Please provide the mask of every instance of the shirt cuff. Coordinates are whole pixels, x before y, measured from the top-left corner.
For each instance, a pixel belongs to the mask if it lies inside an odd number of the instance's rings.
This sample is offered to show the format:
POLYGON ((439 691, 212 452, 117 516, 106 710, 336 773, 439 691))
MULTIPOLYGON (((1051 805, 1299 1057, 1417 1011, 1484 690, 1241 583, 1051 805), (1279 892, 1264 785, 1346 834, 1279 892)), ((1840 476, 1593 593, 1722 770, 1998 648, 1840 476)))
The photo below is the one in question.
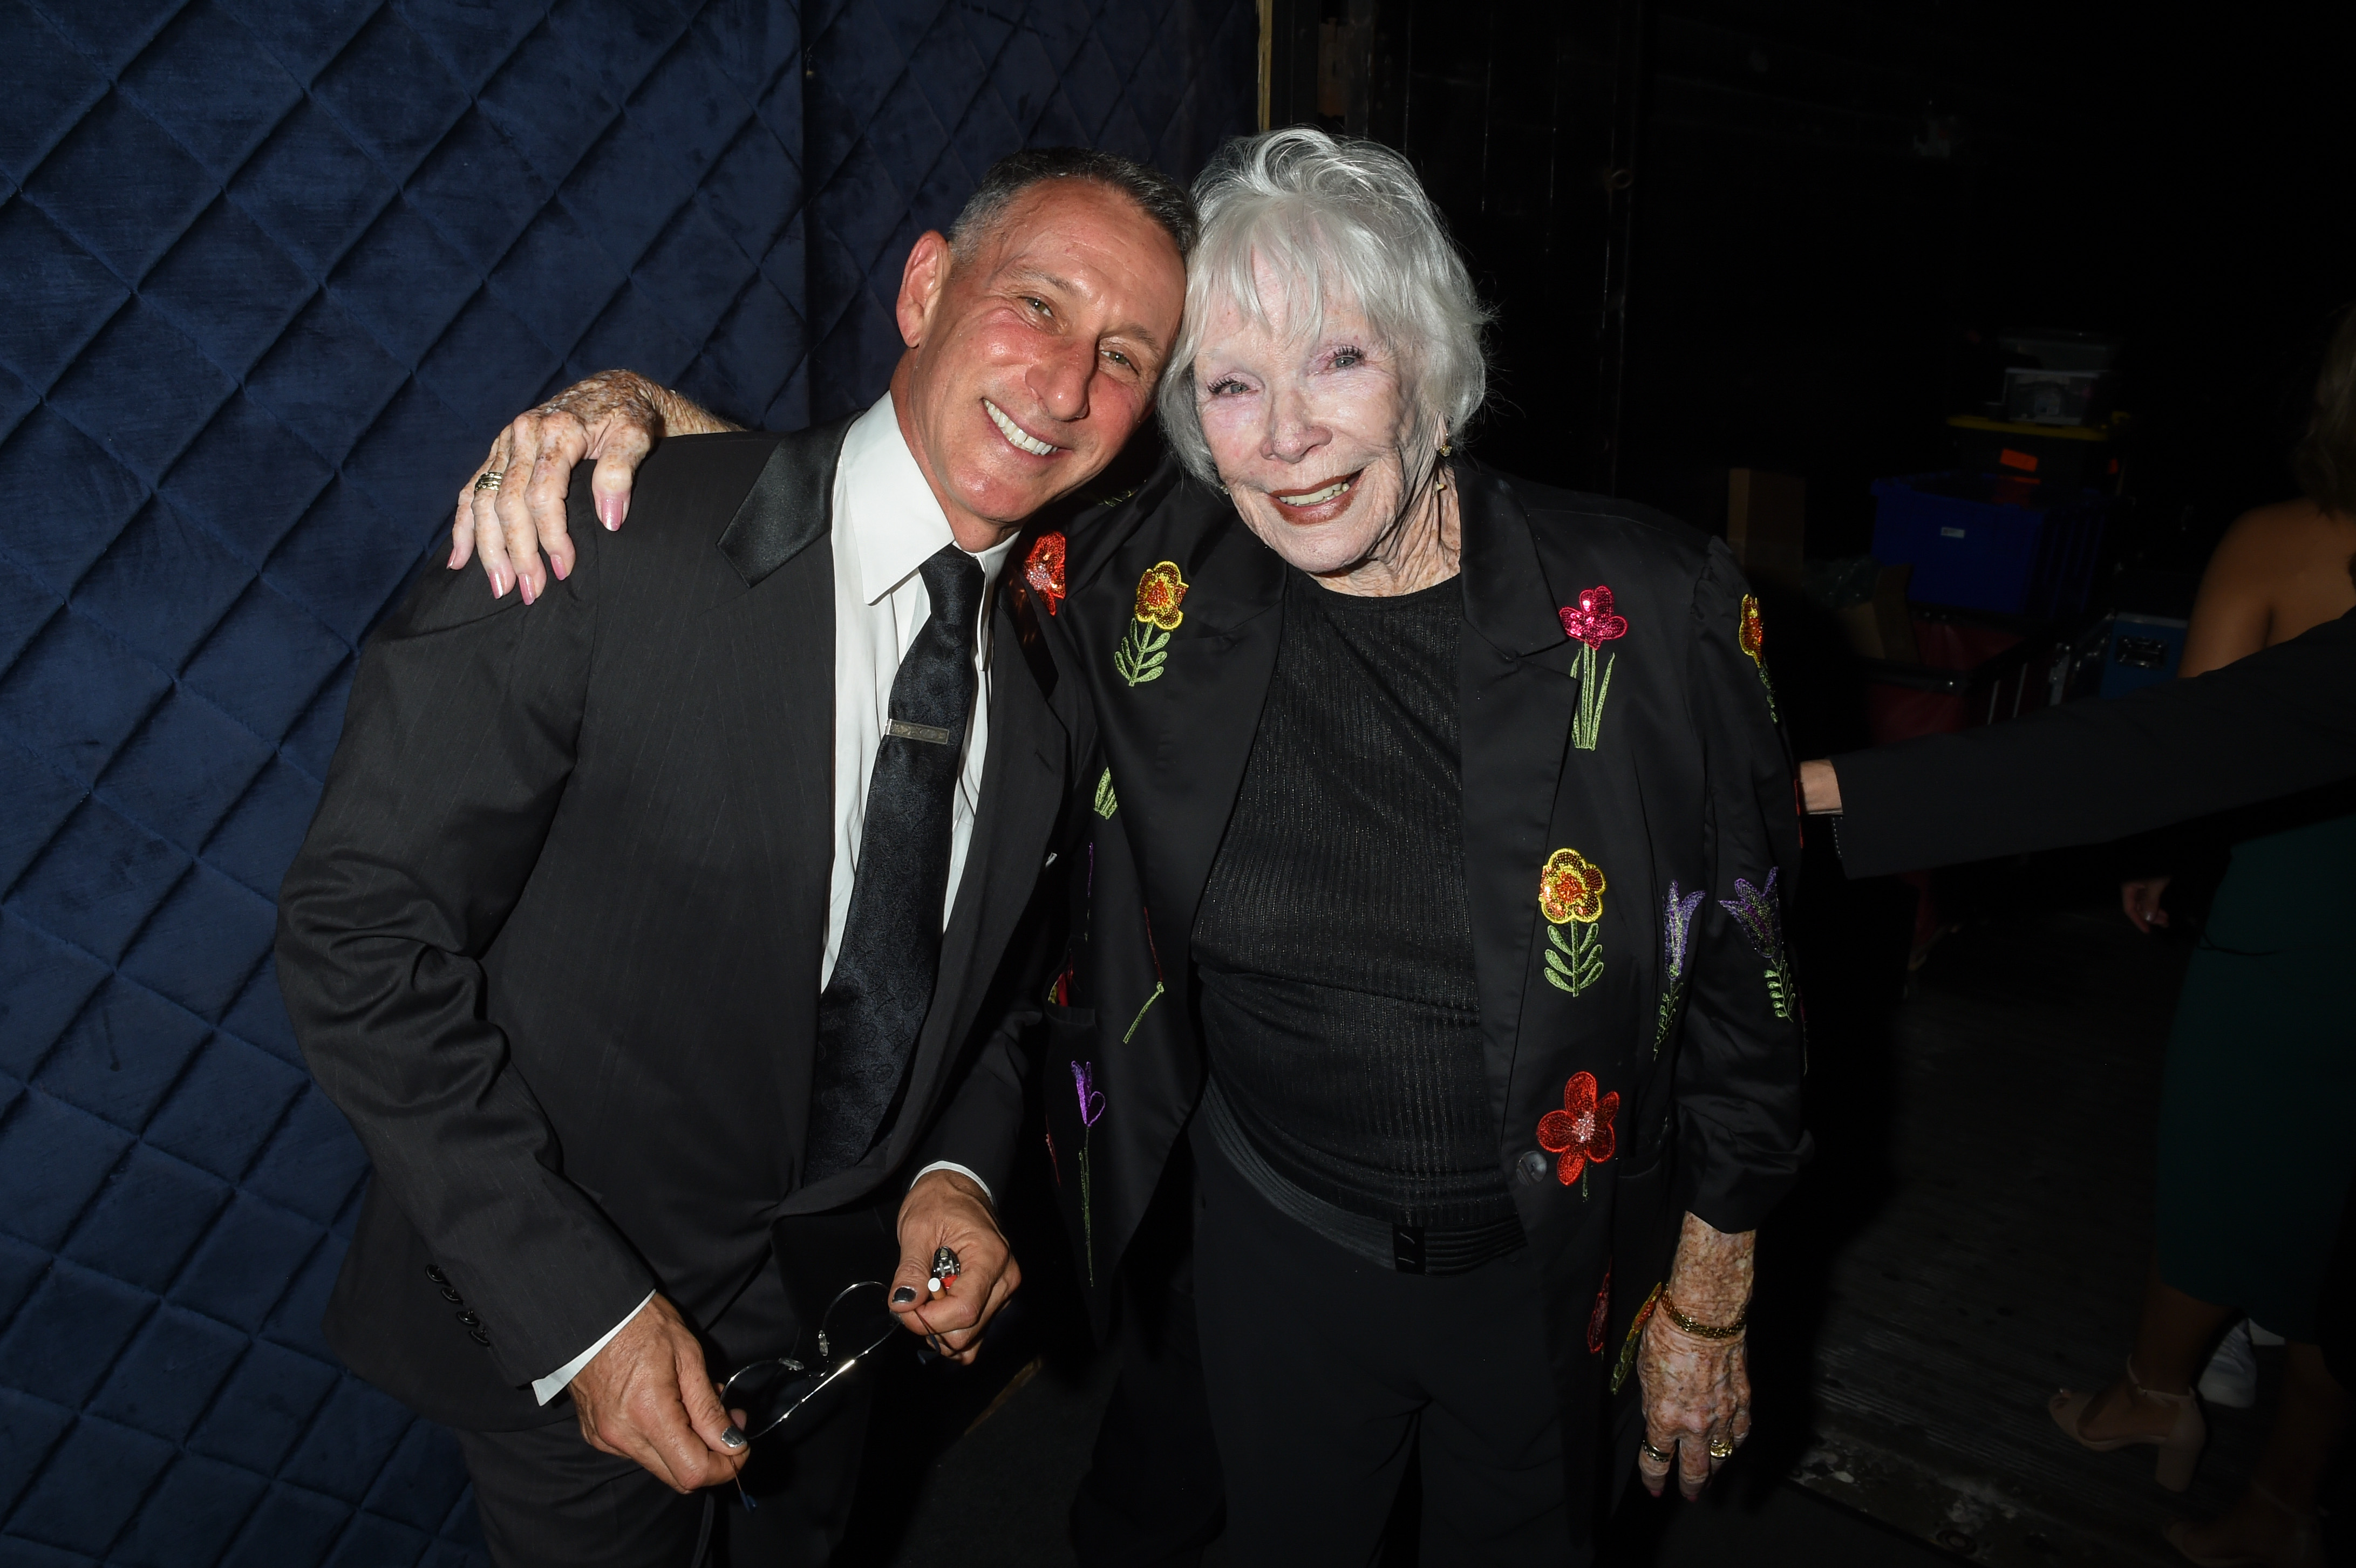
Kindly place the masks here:
POLYGON ((534 1381, 531 1388, 538 1403, 543 1406, 566 1389, 573 1379, 653 1299, 655 1292, 650 1291, 645 1298, 601 1338, 573 1360, 550 1374, 534 1381))
POLYGON ((911 1188, 926 1175, 937 1170, 948 1170, 965 1176, 981 1189, 985 1197, 994 1207, 995 1200, 989 1184, 976 1172, 964 1165, 943 1160, 934 1162, 921 1168, 911 1179, 911 1188))

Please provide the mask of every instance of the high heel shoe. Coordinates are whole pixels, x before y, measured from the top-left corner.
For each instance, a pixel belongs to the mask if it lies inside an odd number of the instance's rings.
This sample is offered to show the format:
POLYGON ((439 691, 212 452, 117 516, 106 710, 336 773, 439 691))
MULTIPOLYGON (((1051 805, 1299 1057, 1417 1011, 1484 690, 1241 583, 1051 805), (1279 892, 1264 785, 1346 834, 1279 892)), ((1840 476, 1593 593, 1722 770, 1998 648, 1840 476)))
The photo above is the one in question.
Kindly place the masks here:
POLYGON ((2150 1390, 2141 1384, 2129 1360, 2126 1381, 2135 1398, 2175 1410, 2174 1420, 2163 1435, 2139 1434, 2095 1440, 2085 1435, 2080 1424, 2095 1394, 2061 1391, 2049 1403, 2049 1413, 2063 1432, 2083 1446, 2097 1452, 2108 1452, 2137 1444, 2150 1444, 2159 1446, 2155 1479, 2166 1489, 2180 1492, 2189 1488, 2206 1438, 2206 1425, 2197 1400, 2191 1393, 2170 1394, 2150 1390))
POLYGON ((2319 1516, 2312 1513, 2302 1514, 2254 1480, 2248 1491, 2275 1510, 2290 1518, 2291 1525, 2286 1536, 2271 1551, 2258 1552, 2238 1546, 2220 1547, 2201 1544, 2194 1539, 2196 1533, 2211 1529, 2218 1520, 2203 1526, 2181 1520, 2166 1526, 2164 1535, 2188 1560, 2202 1568, 2325 1568, 2319 1516))

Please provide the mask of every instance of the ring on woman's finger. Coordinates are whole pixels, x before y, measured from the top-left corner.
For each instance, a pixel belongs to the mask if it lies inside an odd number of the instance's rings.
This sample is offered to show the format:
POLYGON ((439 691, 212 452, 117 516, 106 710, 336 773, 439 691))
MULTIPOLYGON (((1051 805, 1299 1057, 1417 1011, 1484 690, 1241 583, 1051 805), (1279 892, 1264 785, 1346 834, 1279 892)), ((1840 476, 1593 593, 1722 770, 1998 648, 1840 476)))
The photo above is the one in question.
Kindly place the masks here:
POLYGON ((496 491, 499 489, 503 479, 503 472, 487 469, 476 478, 473 488, 478 491, 496 491))
POLYGON ((1674 1462, 1674 1454, 1656 1447, 1647 1439, 1640 1439, 1640 1445, 1645 1454, 1657 1462, 1666 1465, 1674 1462))
POLYGON ((1712 1435, 1708 1445, 1708 1453, 1712 1459, 1722 1460, 1731 1456, 1735 1451, 1737 1444, 1724 1435, 1712 1435))

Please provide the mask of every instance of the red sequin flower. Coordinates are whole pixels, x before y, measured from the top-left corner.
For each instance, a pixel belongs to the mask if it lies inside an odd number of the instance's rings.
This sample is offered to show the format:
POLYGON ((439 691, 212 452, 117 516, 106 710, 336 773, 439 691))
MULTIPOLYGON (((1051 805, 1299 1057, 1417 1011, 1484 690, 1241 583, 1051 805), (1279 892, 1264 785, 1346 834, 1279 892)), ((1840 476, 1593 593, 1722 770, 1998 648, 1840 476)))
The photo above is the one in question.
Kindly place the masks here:
POLYGON ((1558 612, 1567 635, 1584 643, 1591 649, 1625 635, 1629 625, 1624 618, 1613 613, 1613 593, 1607 586, 1598 586, 1581 592, 1577 607, 1564 606, 1558 612))
POLYGON ((1057 531, 1043 535, 1034 543, 1027 556, 1023 574, 1024 582, 1044 602, 1051 615, 1055 614, 1060 602, 1066 595, 1066 535, 1057 531))
POLYGON ((1589 1161, 1600 1165, 1612 1159, 1617 1147, 1613 1124, 1621 1100, 1617 1092, 1598 1095, 1597 1079, 1590 1072, 1581 1070, 1567 1080, 1563 1110, 1547 1112, 1539 1122, 1537 1135, 1541 1147, 1558 1156, 1557 1170, 1559 1180, 1566 1186, 1577 1183, 1589 1161))

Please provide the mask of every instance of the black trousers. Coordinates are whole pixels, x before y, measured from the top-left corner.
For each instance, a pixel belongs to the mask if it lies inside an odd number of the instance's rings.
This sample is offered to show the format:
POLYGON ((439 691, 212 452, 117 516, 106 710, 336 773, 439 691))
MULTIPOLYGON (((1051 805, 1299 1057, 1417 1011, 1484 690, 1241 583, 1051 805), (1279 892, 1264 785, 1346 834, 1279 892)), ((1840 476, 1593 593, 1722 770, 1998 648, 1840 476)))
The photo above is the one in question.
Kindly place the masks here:
POLYGON ((708 1514, 711 1523, 702 1568, 816 1568, 826 1563, 848 1524, 872 1400, 862 1390, 820 1424, 789 1443, 781 1436, 757 1443, 741 1482, 683 1498, 634 1462, 592 1449, 573 1419, 518 1432, 456 1434, 472 1478, 481 1527, 496 1568, 692 1568, 708 1514))
POLYGON ((1365 1263, 1276 1211, 1220 1157, 1207 1136, 1192 1140, 1198 1169, 1194 1281, 1205 1395, 1226 1481, 1227 1555, 1243 1568, 1372 1563, 1411 1452, 1419 1457, 1422 1484, 1422 1561, 1433 1563, 1559 1564, 1582 1559, 1573 1552, 1560 1411, 1545 1347, 1542 1292, 1526 1249, 1457 1276, 1408 1275, 1365 1263))
POLYGON ((1123 1258, 1119 1277, 1114 1344, 1120 1371, 1096 1441, 1090 1469, 1081 1481, 1070 1514, 1072 1545, 1081 1568, 1194 1568, 1225 1523, 1223 1483, 1204 1392, 1193 1275, 1194 1176, 1184 1141, 1173 1150, 1160 1187, 1123 1258))

